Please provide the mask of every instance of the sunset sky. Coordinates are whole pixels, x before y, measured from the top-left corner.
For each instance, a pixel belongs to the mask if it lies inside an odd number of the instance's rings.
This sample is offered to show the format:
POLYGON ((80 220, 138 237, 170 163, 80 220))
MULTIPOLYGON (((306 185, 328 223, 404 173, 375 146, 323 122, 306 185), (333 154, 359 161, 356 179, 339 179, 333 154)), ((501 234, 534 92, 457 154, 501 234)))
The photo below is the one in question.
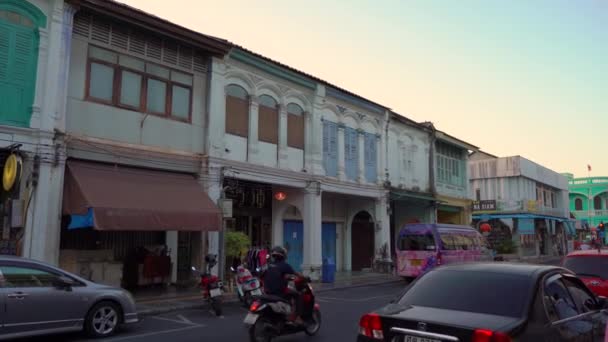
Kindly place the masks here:
POLYGON ((608 176, 608 91, 608 1, 598 0, 513 0, 507 1, 365 0, 248 0, 121 0, 123 2, 197 31, 223 38, 349 90, 417 121, 432 121, 440 129, 480 147, 487 152, 500 156, 521 155, 558 172, 569 171, 580 177, 587 177, 587 164, 592 166, 591 176, 608 176))

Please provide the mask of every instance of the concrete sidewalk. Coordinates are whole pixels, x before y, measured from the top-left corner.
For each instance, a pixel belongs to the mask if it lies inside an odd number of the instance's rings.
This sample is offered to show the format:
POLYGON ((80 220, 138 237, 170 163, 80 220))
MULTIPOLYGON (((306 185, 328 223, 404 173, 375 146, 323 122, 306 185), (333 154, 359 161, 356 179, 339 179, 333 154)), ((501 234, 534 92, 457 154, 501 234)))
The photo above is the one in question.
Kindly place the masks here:
MULTIPOLYGON (((208 307, 208 304, 203 299, 198 289, 192 289, 192 291, 185 291, 161 297, 161 296, 139 298, 135 295, 138 313, 140 317, 154 315, 158 315, 182 310, 197 309, 208 307)), ((348 288, 379 285, 394 282, 404 282, 401 278, 393 275, 374 273, 362 273, 336 274, 336 278, 334 283, 313 283, 312 285, 315 292, 320 293, 348 288)), ((235 293, 225 293, 223 298, 225 303, 237 303, 238 299, 235 293)))

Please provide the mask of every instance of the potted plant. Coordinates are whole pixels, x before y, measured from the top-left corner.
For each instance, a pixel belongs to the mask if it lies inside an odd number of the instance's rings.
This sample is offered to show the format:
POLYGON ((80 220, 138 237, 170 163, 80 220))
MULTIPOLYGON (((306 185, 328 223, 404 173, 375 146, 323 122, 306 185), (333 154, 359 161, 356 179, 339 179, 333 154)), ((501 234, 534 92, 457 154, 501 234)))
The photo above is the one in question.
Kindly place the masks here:
MULTIPOLYGON (((226 259, 231 261, 235 258, 239 258, 246 254, 251 244, 250 238, 245 234, 241 232, 229 231, 225 233, 225 251, 226 259)), ((231 274, 230 270, 231 262, 226 262, 225 273, 226 275, 231 274)))

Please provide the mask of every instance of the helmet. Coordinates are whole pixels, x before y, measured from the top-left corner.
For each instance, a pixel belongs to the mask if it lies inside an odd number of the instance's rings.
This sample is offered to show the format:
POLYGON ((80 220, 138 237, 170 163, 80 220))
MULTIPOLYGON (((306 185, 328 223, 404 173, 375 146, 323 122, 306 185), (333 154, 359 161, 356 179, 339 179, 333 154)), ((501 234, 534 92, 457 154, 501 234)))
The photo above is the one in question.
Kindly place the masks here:
POLYGON ((284 248, 280 246, 277 246, 272 249, 271 254, 274 257, 279 257, 285 259, 287 258, 287 250, 284 248))

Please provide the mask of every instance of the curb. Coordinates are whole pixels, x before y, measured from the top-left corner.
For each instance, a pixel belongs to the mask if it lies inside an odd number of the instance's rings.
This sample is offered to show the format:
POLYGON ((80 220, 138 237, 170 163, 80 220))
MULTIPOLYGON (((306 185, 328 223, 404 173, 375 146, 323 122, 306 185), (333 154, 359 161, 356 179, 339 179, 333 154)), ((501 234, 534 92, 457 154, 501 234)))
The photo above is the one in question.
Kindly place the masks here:
MULTIPOLYGON (((140 318, 165 314, 178 311, 208 308, 208 304, 201 298, 198 299, 190 299, 191 302, 176 305, 172 305, 165 307, 138 310, 138 315, 140 318)), ((365 283, 332 287, 332 288, 314 290, 318 293, 321 293, 353 288, 359 288, 363 287, 397 283, 403 282, 403 280, 397 279, 390 279, 392 280, 387 280, 365 283)), ((236 295, 233 295, 224 297, 223 304, 232 304, 240 302, 239 301, 236 295)), ((144 301, 141 305, 146 305, 144 301)))

